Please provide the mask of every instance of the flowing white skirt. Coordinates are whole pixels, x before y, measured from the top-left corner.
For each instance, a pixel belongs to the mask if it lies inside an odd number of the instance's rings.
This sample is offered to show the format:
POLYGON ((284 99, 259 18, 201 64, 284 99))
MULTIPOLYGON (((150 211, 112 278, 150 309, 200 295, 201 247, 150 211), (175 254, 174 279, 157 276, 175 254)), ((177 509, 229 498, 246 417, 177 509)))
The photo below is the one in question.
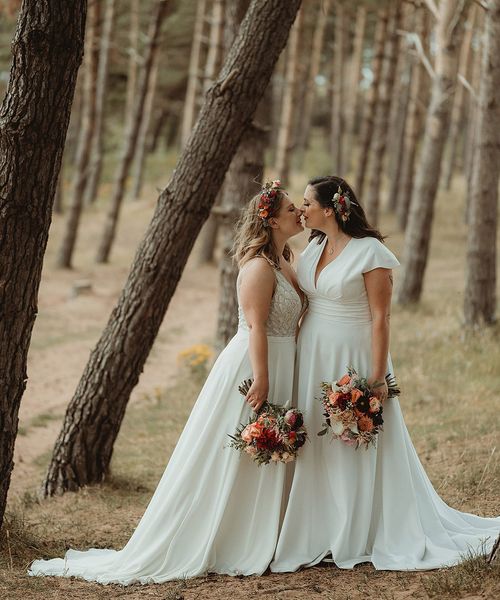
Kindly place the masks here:
MULTIPOLYGON (((240 330, 219 356, 208 377, 155 492, 142 518, 126 546, 119 551, 109 549, 69 550, 64 559, 37 560, 32 563, 29 575, 73 576, 102 583, 160 583, 168 580, 197 576, 210 572, 238 575, 262 574, 268 567, 275 552, 281 519, 287 498, 285 476, 288 465, 271 464, 260 467, 248 457, 227 446, 229 433, 233 433, 238 425, 248 419, 252 411, 237 390, 239 382, 253 376, 248 353, 248 333, 240 330)), ((288 337, 268 337, 270 376, 270 400, 276 404, 291 405, 295 352, 295 339, 288 337)))
MULTIPOLYGON (((371 323, 348 323, 310 312, 306 316, 299 335, 297 350, 296 387, 298 409, 304 411, 310 442, 306 443, 296 464, 291 491, 275 557, 270 569, 276 572, 293 571, 302 566, 312 566, 331 553, 335 564, 341 568, 351 568, 360 562, 371 562, 376 569, 389 570, 429 569, 456 564, 470 551, 489 551, 500 530, 500 518, 483 518, 451 509, 436 493, 417 455, 405 425, 398 399, 389 399, 384 406, 384 431, 379 434, 376 448, 355 450, 330 436, 316 437, 323 421, 319 382, 338 380, 350 365, 354 366, 360 375, 369 376, 371 366, 371 323)), ((389 368, 392 374, 392 364, 389 359, 389 368)))

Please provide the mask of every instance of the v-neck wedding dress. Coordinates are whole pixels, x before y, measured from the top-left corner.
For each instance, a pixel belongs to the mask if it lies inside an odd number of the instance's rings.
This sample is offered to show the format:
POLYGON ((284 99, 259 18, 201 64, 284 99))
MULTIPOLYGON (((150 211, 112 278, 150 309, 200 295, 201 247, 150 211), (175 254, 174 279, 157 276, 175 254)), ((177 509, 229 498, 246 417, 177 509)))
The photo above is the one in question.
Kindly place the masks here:
MULTIPOLYGON (((391 269, 400 265, 394 255, 377 238, 350 239, 339 255, 322 269, 315 282, 316 270, 326 242, 311 241, 300 257, 298 268, 299 284, 309 299, 309 307, 301 326, 297 345, 296 384, 297 406, 304 414, 309 437, 296 463, 292 487, 274 561, 270 566, 273 571, 293 571, 302 566, 313 566, 330 554, 338 567, 350 568, 361 562, 372 562, 376 569, 428 569, 456 564, 469 551, 489 550, 500 530, 500 519, 484 518, 454 510, 438 496, 424 470, 409 436, 397 398, 386 400, 384 407, 384 430, 378 436, 377 447, 356 450, 329 436, 317 437, 324 421, 322 405, 318 400, 321 394, 320 382, 338 380, 351 365, 363 376, 370 376, 372 327, 370 310, 363 274, 378 267, 391 269)), ((394 373, 390 356, 387 371, 394 373)))

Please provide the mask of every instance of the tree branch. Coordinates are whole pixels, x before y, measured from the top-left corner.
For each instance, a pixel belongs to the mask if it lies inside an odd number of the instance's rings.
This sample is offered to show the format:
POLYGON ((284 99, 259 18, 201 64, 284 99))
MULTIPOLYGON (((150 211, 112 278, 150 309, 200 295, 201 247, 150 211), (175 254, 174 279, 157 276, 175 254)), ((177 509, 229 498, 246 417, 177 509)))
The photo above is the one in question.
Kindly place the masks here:
POLYGON ((430 61, 427 57, 424 50, 421 40, 418 34, 414 32, 410 32, 402 30, 397 30, 398 35, 405 36, 408 44, 414 46, 420 59, 429 75, 433 80, 435 76, 435 72, 430 61))
POLYGON ((438 9, 434 1, 435 0, 424 0, 424 2, 427 7, 431 12, 435 18, 437 21, 439 17, 438 9))

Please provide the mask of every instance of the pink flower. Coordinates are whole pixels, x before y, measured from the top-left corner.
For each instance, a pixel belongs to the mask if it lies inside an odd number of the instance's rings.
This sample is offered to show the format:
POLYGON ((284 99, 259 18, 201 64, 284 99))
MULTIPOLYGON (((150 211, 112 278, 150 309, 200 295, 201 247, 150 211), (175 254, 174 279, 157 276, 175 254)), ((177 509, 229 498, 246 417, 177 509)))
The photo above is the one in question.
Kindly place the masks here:
POLYGON ((377 412, 379 411, 381 407, 381 403, 377 397, 373 396, 369 398, 370 412, 377 412))
POLYGON ((248 446, 245 448, 245 452, 248 454, 253 456, 254 455, 257 453, 257 448, 256 448, 253 446, 248 446))
POLYGON ((252 441, 252 436, 250 432, 250 425, 247 425, 241 434, 241 438, 242 438, 244 442, 249 443, 252 441))
POLYGON ((293 410, 288 410, 285 415, 284 418, 285 423, 287 423, 290 427, 294 427, 297 420, 297 413, 293 410))

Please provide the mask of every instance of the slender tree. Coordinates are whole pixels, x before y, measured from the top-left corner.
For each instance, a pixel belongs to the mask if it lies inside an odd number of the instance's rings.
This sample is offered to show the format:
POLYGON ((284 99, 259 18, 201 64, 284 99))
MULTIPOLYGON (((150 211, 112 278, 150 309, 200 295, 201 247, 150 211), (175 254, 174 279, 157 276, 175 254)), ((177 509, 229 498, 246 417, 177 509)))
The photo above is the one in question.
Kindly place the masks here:
POLYGON ((197 7, 190 58, 186 95, 184 104, 181 137, 183 147, 187 142, 192 130, 196 117, 197 103, 201 88, 200 76, 201 68, 201 55, 204 32, 204 25, 206 17, 206 0, 198 0, 197 7))
POLYGON ((378 224, 382 179, 389 127, 389 119, 394 91, 394 85, 399 53, 400 39, 398 32, 401 26, 402 12, 402 4, 398 1, 394 7, 385 53, 386 62, 380 86, 379 100, 377 106, 376 121, 371 146, 371 157, 369 169, 369 182, 367 190, 365 203, 368 216, 371 223, 378 224))
POLYGON ((102 237, 99 245, 96 259, 99 264, 108 262, 115 235, 126 185, 126 181, 135 153, 139 132, 144 114, 144 108, 148 89, 150 84, 152 69, 155 57, 159 50, 159 38, 163 21, 167 13, 169 6, 168 0, 158 0, 150 22, 147 47, 144 64, 141 71, 141 75, 134 107, 133 116, 128 125, 123 150, 115 177, 114 187, 109 209, 107 213, 102 237))
POLYGON ((77 239, 77 235, 83 204, 84 195, 89 173, 89 162, 96 121, 96 60, 97 56, 95 50, 100 23, 100 3, 95 1, 90 4, 89 11, 89 20, 86 33, 86 48, 83 87, 83 110, 72 189, 71 198, 63 237, 56 261, 58 267, 71 269, 73 255, 77 239))
POLYGON ((333 66, 332 89, 331 124, 330 133, 330 150, 334 170, 338 173, 343 173, 344 145, 343 147, 344 129, 344 101, 345 79, 344 73, 345 55, 345 47, 346 43, 345 36, 346 23, 344 3, 339 1, 335 3, 335 22, 333 66))
POLYGON ((302 23, 302 11, 299 11, 298 17, 291 31, 289 43, 287 49, 287 60, 285 86, 281 111, 280 125, 278 135, 275 168, 284 184, 288 181, 289 175, 291 156, 294 143, 294 133, 293 129, 294 119, 294 110, 298 80, 299 59, 298 55, 299 45, 302 23))
POLYGON ((440 174, 443 152, 448 133, 450 117, 457 78, 458 54, 462 36, 464 3, 457 7, 455 0, 441 0, 437 17, 435 74, 432 86, 431 102, 427 114, 422 150, 411 201, 408 223, 405 236, 404 261, 404 273, 397 299, 401 305, 419 301, 422 292, 424 275, 427 264, 434 211, 434 206, 440 174))
POLYGON ((360 148, 357 168, 356 183, 355 189, 358 196, 362 197, 363 190, 368 164, 370 146, 374 129, 376 108, 378 103, 379 93, 379 86, 381 78, 384 51, 389 15, 389 9, 385 6, 377 14, 375 37, 373 44, 373 50, 372 67, 373 79, 370 87, 368 91, 368 96, 366 100, 362 127, 360 135, 360 148))
POLYGON ((102 30, 100 45, 98 72, 96 88, 96 117, 89 176, 85 193, 85 200, 87 204, 94 202, 96 198, 101 175, 104 151, 103 145, 104 129, 105 124, 104 117, 104 112, 109 66, 109 57, 111 44, 111 40, 115 18, 115 8, 116 0, 106 0, 106 8, 102 30))
POLYGON ((61 432, 57 440, 48 473, 43 488, 46 496, 102 480, 109 468, 114 442, 118 433, 130 394, 137 382, 202 223, 206 220, 218 190, 241 138, 269 81, 278 57, 284 46, 301 0, 253 0, 250 6, 216 84, 210 88, 189 142, 182 153, 168 185, 160 195, 152 221, 136 254, 128 279, 99 342, 92 353, 73 398, 68 407, 61 432))
POLYGON ((126 125, 130 122, 133 117, 133 113, 137 84, 137 75, 140 58, 140 46, 139 42, 140 28, 140 0, 130 0, 130 9, 129 13, 130 17, 129 26, 129 45, 128 50, 129 58, 126 95, 125 113, 125 117, 124 121, 126 125))
POLYGON ((14 446, 18 428, 18 411, 27 380, 27 355, 37 311, 37 299, 52 210, 78 69, 82 59, 86 11, 86 0, 52 0, 49 11, 47 3, 26 1, 22 4, 12 45, 13 59, 8 87, 0 112, 0 265, 0 370, 2 381, 0 388, 0 526, 3 518, 13 465, 14 446))
POLYGON ((498 205, 498 191, 500 168, 500 100, 497 93, 500 88, 500 0, 488 0, 485 18, 485 30, 479 103, 478 135, 472 194, 468 201, 471 205, 467 240, 466 277, 464 305, 464 313, 466 324, 474 327, 494 324, 495 319, 497 266, 496 268, 498 205))

